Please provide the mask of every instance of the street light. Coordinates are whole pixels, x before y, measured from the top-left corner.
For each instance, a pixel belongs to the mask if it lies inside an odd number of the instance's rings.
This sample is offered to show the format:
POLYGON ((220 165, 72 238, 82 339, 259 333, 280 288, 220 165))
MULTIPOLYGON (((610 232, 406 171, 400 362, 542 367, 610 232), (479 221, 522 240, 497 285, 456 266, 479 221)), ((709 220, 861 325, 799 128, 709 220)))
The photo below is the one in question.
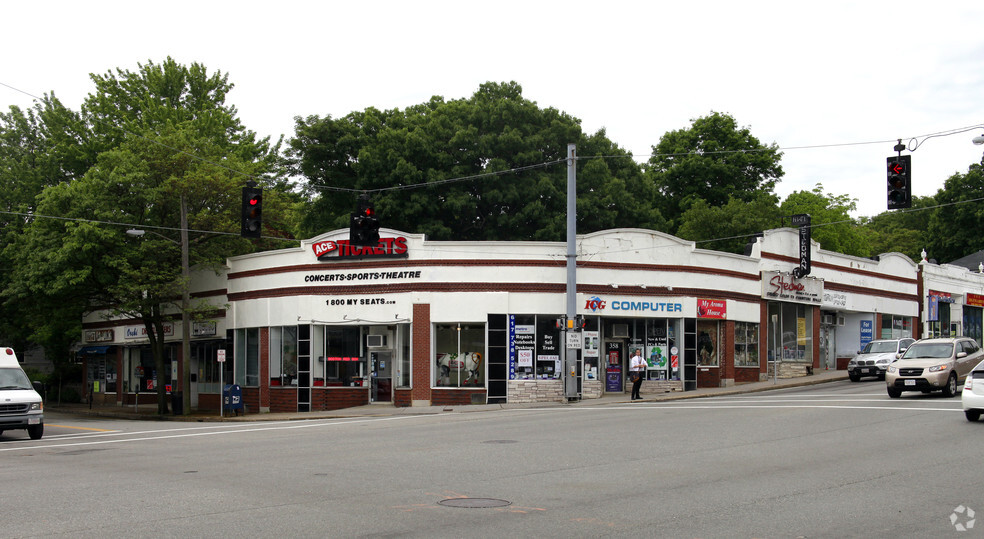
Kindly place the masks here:
MULTIPOLYGON (((190 289, 189 245, 187 219, 187 206, 184 196, 182 196, 180 210, 181 227, 180 234, 180 243, 172 239, 152 231, 151 233, 172 242, 180 244, 181 248, 181 260, 182 278, 184 282, 182 289, 181 309, 182 329, 182 375, 181 379, 182 397, 182 415, 190 414, 190 321, 188 312, 190 307, 190 289)), ((141 237, 148 231, 138 229, 129 229, 125 232, 130 236, 141 237)))
POLYGON ((972 139, 973 144, 978 145, 984 145, 984 135, 978 135, 972 139))

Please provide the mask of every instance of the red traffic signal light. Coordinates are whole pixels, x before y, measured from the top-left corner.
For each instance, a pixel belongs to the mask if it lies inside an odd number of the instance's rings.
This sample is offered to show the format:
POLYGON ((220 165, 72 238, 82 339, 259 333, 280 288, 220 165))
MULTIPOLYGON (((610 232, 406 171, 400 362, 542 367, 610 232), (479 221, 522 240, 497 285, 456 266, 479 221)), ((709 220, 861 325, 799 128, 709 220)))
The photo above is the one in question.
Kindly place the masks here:
POLYGON ((359 202, 359 209, 350 215, 350 244, 358 246, 375 247, 379 245, 379 222, 375 215, 374 208, 367 196, 361 196, 359 202))
POLYGON ((907 155, 905 156, 893 156, 887 158, 887 206, 888 210, 895 209, 911 208, 911 156, 907 155))
POLYGON ((249 238, 257 238, 261 237, 262 227, 262 205, 263 193, 262 188, 254 187, 244 187, 242 191, 241 226, 241 236, 249 238))

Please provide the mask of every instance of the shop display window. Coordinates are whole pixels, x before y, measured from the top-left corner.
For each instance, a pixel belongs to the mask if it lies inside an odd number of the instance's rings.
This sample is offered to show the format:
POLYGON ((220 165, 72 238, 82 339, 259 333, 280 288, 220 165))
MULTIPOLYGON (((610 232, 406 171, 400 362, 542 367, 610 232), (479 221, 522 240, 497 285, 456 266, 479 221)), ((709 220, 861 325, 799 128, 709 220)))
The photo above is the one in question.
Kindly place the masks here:
POLYGON ((973 338, 977 341, 979 345, 984 344, 982 340, 982 308, 965 305, 963 308, 963 318, 964 336, 973 338))
POLYGON ((365 372, 364 362, 360 356, 361 348, 361 328, 356 326, 325 326, 324 366, 325 370, 324 378, 326 386, 360 386, 364 383, 363 379, 365 372))
POLYGON ((650 319, 645 321, 645 327, 636 328, 633 320, 632 327, 633 333, 638 336, 629 347, 628 355, 631 356, 631 350, 637 347, 643 348, 643 352, 647 362, 647 379, 656 380, 679 379, 679 349, 675 355, 673 351, 676 347, 675 333, 676 328, 673 323, 664 319, 650 319), (640 346, 639 339, 645 337, 645 347, 640 346))
POLYGON ((759 324, 744 322, 735 322, 735 348, 734 363, 736 367, 759 367, 759 324))
POLYGON ((297 386, 297 353, 298 347, 297 326, 270 327, 269 360, 270 386, 297 386))
POLYGON ((813 308, 808 305, 784 302, 770 302, 768 307, 770 324, 769 331, 769 360, 778 359, 782 361, 804 362, 813 363, 813 339, 812 328, 813 308))
POLYGON ((453 324, 438 324, 434 325, 435 353, 434 385, 441 387, 459 387, 464 388, 485 387, 485 365, 483 360, 485 352, 485 325, 478 323, 457 323, 453 324))
POLYGON ((703 367, 715 367, 719 366, 719 359, 721 348, 721 333, 720 329, 721 325, 718 321, 702 320, 697 320, 697 365, 703 367))
POLYGON ((510 379, 559 379, 562 372, 560 361, 561 331, 557 326, 556 321, 561 315, 510 315, 509 323, 510 369, 510 379))
POLYGON ((891 339, 912 338, 912 318, 889 314, 882 314, 881 327, 881 339, 891 339))

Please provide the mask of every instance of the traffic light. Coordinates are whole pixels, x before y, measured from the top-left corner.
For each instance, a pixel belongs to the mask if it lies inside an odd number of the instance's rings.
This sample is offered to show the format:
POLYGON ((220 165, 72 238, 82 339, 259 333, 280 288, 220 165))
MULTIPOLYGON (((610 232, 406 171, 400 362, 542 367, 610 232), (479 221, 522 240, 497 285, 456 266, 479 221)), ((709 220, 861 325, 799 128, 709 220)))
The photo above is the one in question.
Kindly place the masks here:
POLYGON ((888 210, 897 209, 910 208, 912 203, 911 198, 911 155, 893 156, 887 158, 887 206, 888 210))
POLYGON ((262 188, 257 187, 247 186, 242 189, 241 232, 241 236, 245 238, 257 238, 261 237, 261 231, 262 203, 263 195, 262 188))
POLYGON ((379 245, 379 222, 376 216, 373 206, 366 196, 362 196, 359 201, 359 207, 356 212, 351 214, 350 223, 350 236, 349 243, 356 246, 375 247, 379 245))

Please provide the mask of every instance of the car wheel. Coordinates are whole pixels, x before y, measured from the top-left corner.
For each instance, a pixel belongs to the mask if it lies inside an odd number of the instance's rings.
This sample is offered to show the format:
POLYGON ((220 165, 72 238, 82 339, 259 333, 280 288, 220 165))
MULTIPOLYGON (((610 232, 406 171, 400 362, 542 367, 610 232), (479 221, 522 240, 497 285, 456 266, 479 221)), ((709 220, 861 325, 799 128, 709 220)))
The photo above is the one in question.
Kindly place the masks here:
POLYGON ((858 382, 860 379, 860 375, 859 375, 855 373, 849 373, 849 377, 850 381, 854 382, 858 382))
POLYGON ((900 398, 902 391, 891 387, 887 387, 887 392, 890 398, 900 398))
POLYGON ((943 389, 943 395, 946 397, 952 397, 956 395, 957 391, 957 379, 955 374, 951 374, 948 379, 947 384, 943 389))
POLYGON ((43 435, 43 431, 44 427, 43 423, 41 424, 28 426, 28 432, 30 439, 35 440, 41 439, 43 435))
POLYGON ((965 410, 965 415, 968 421, 973 422, 977 422, 980 418, 981 414, 981 410, 965 410))

